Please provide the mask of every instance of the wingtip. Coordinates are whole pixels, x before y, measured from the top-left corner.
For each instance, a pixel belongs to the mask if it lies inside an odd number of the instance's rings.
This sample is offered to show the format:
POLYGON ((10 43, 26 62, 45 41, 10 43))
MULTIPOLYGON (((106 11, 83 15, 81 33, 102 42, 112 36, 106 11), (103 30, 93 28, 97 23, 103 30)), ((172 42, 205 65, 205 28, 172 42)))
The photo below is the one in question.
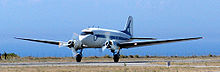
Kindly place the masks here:
POLYGON ((22 39, 19 37, 12 37, 15 39, 22 39))
POLYGON ((195 39, 203 39, 205 37, 195 37, 195 39))
POLYGON ((205 37, 198 37, 199 39, 203 39, 205 37))

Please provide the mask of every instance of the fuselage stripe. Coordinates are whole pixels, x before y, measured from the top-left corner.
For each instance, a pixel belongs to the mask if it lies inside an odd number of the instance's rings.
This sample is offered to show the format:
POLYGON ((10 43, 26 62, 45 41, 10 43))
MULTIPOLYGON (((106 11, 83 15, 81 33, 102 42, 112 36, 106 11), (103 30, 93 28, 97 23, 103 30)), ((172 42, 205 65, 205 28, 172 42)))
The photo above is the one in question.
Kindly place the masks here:
MULTIPOLYGON (((129 38, 122 37, 118 36, 110 36, 110 39, 121 40, 129 40, 129 38)), ((105 35, 96 34, 95 36, 98 38, 106 38, 105 35)))

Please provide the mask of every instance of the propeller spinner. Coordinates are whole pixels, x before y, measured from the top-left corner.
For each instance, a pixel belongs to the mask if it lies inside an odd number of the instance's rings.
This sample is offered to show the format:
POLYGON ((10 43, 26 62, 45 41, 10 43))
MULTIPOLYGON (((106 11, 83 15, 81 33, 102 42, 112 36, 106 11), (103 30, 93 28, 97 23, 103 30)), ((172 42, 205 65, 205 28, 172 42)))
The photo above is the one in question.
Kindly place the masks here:
POLYGON ((118 42, 114 41, 116 40, 111 40, 110 37, 110 32, 106 32, 105 35, 106 39, 106 43, 105 41, 103 48, 102 46, 102 53, 105 49, 109 48, 112 49, 116 50, 114 49, 118 48, 118 42))

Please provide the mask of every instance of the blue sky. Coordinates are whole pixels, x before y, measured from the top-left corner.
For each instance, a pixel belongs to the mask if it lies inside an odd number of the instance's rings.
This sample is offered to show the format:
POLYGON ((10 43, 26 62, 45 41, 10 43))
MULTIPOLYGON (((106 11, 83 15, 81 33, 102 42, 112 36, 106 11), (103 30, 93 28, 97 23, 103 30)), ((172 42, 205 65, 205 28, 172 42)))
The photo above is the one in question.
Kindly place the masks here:
MULTIPOLYGON (((125 55, 137 55, 135 54, 144 55, 158 55, 163 56, 178 55, 182 56, 199 55, 206 55, 210 53, 217 55, 220 55, 220 38, 219 40, 220 32, 220 1, 218 0, 112 0, 108 1, 104 0, 0 0, 0 51, 13 52, 18 54, 21 56, 55 56, 60 57, 67 56, 71 56, 71 51, 67 48, 58 48, 58 46, 51 45, 39 43, 34 43, 23 41, 13 39, 14 36, 40 39, 59 40, 66 41, 72 38, 71 37, 73 32, 79 33, 83 29, 93 25, 98 26, 104 28, 121 30, 123 28, 128 16, 134 16, 134 33, 136 37, 155 37, 161 39, 183 38, 188 37, 203 36, 206 38, 202 40, 166 44, 151 46, 141 47, 130 49, 124 49, 121 53, 125 55)), ((101 56, 107 54, 111 55, 111 52, 107 50, 101 54, 98 49, 84 49, 84 56, 101 56)))

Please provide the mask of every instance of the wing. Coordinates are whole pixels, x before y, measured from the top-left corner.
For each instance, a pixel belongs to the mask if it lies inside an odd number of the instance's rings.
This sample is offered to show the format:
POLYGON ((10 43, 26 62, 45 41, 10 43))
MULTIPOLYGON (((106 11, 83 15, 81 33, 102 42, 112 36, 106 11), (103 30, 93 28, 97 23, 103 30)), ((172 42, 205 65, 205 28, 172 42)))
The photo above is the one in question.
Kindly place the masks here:
POLYGON ((186 41, 191 40, 195 40, 203 38, 204 37, 194 37, 196 38, 191 38, 179 39, 167 40, 155 41, 151 41, 137 42, 131 42, 121 43, 120 42, 119 47, 124 48, 138 47, 142 46, 146 46, 158 44, 168 43, 175 42, 186 41))
POLYGON ((134 39, 141 40, 156 40, 156 38, 142 38, 138 37, 140 38, 134 37, 136 38, 130 38, 134 40, 134 39))
POLYGON ((15 37, 15 39, 18 39, 23 40, 36 42, 45 43, 56 45, 59 45, 60 43, 60 41, 56 41, 48 40, 39 40, 35 39, 23 38, 19 38, 15 37))

